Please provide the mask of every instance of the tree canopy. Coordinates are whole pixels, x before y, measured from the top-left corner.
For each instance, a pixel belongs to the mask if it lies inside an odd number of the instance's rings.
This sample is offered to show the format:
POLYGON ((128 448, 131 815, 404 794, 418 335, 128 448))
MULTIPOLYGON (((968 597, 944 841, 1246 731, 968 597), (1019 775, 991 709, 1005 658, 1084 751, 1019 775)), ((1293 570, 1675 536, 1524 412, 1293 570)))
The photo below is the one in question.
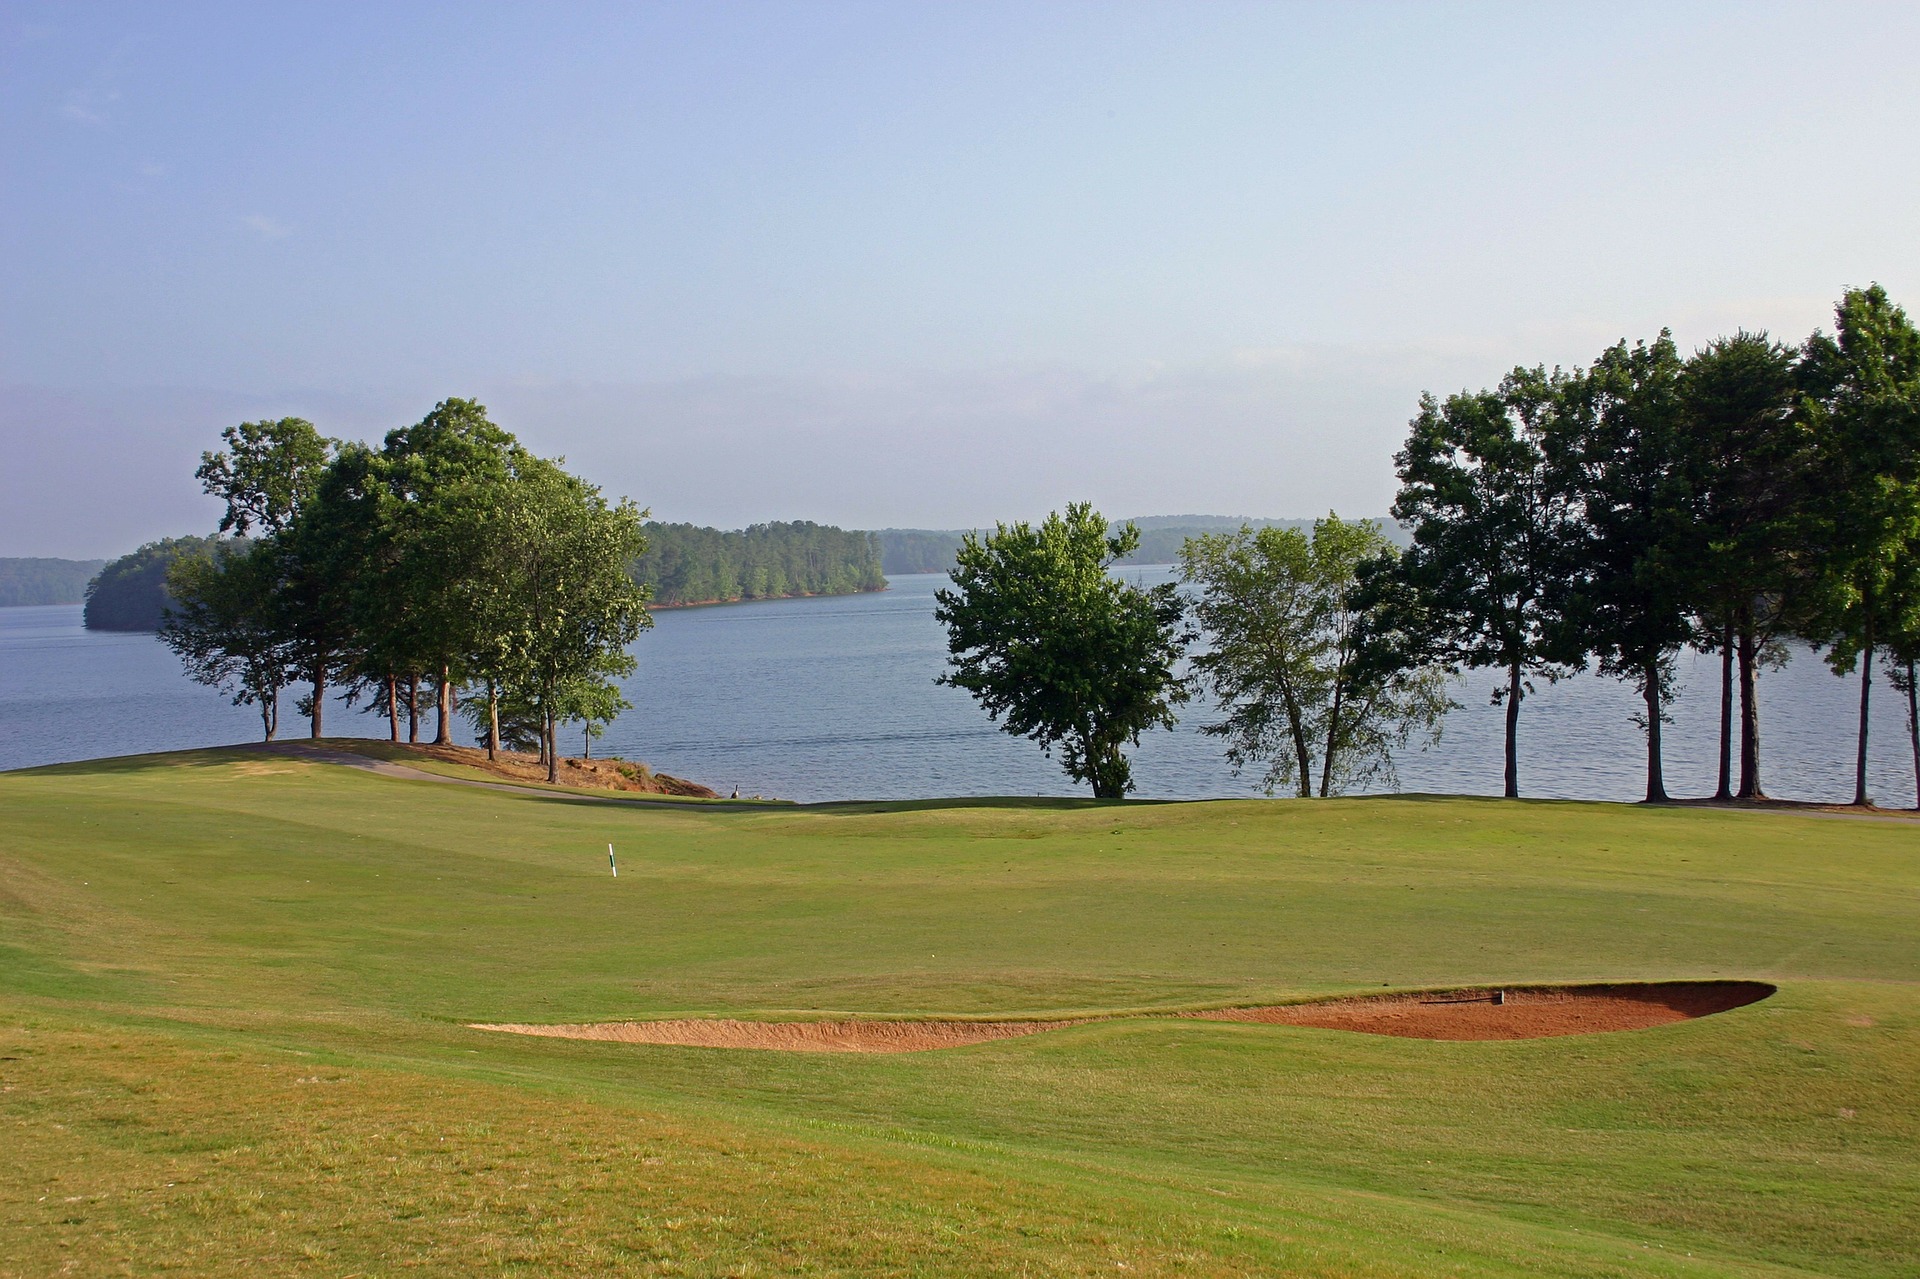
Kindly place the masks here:
POLYGON ((1397 551, 1372 521, 1345 522, 1330 514, 1307 531, 1273 527, 1203 535, 1184 544, 1182 574, 1198 591, 1192 610, 1209 643, 1192 663, 1224 717, 1201 731, 1227 740, 1227 759, 1236 770, 1266 760, 1263 783, 1269 794, 1290 784, 1300 797, 1327 796, 1382 778, 1394 780, 1393 752, 1415 741, 1432 741, 1450 704, 1441 668, 1406 660, 1396 638, 1383 634, 1382 610, 1368 605, 1358 586, 1361 565, 1394 559, 1397 551))
POLYGON ((1183 650, 1183 602, 1172 583, 1146 588, 1119 581, 1107 569, 1137 545, 1138 532, 1128 525, 1115 534, 1090 504, 1080 503, 1049 515, 1040 526, 1000 524, 990 536, 967 534, 950 575, 952 586, 938 591, 935 617, 949 629, 949 670, 939 681, 969 691, 1007 733, 1029 737, 1050 754, 1058 749, 1064 770, 1076 781, 1090 783, 1096 799, 1122 799, 1134 786, 1125 749, 1153 727, 1171 727, 1187 692, 1175 672, 1183 650))
POLYGON ((1425 395, 1395 464, 1402 484, 1392 514, 1413 532, 1407 553, 1385 570, 1400 581, 1373 583, 1383 605, 1396 605, 1394 625, 1408 636, 1411 659, 1502 671, 1506 678, 1492 693, 1494 703, 1505 703, 1505 795, 1519 795, 1518 728, 1521 705, 1535 678, 1557 679, 1571 668, 1562 619, 1570 515, 1568 495, 1548 467, 1547 438, 1563 405, 1567 381, 1563 373, 1521 368, 1510 373, 1497 390, 1455 394, 1443 402, 1425 395))
POLYGON ((199 473, 209 492, 228 503, 223 526, 259 533, 246 547, 176 565, 167 583, 179 603, 162 634, 198 680, 228 688, 237 701, 259 703, 267 736, 275 732, 279 689, 298 678, 313 688, 301 702, 317 738, 330 686, 375 699, 397 741, 403 694, 413 739, 425 684, 446 742, 459 688, 485 688, 490 750, 499 747, 499 707, 526 708, 536 719, 550 778, 557 772, 556 728, 574 718, 603 723, 624 705, 611 682, 634 669, 626 648, 649 623, 646 592, 630 570, 644 552, 643 512, 627 501, 610 504, 592 485, 527 452, 474 401, 449 398, 414 425, 390 432, 379 448, 325 441, 303 420, 247 424, 224 433, 230 449, 205 455, 199 473))

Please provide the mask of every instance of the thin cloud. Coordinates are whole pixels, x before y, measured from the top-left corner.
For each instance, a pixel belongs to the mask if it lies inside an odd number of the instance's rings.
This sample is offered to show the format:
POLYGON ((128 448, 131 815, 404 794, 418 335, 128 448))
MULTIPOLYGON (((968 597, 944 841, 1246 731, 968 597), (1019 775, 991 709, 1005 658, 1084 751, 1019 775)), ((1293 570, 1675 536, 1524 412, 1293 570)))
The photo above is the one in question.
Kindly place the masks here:
POLYGON ((290 225, 263 214, 249 214, 241 219, 242 224, 264 240, 276 240, 289 236, 294 228, 290 225))
POLYGON ((66 117, 77 122, 98 127, 109 123, 111 109, 122 97, 116 85, 130 42, 123 39, 102 61, 86 81, 68 92, 62 104, 61 113, 66 117))
POLYGON ((109 120, 108 107, 119 100, 120 94, 115 90, 85 86, 69 93, 62 107, 62 114, 68 118, 85 124, 97 126, 106 124, 109 120))

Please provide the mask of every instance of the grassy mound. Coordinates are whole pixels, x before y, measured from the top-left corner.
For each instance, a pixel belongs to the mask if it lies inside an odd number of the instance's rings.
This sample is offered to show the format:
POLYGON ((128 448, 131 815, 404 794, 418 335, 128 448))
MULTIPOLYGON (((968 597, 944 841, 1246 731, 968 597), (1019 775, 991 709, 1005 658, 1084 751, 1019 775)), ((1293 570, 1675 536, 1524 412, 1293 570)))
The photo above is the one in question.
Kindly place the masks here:
POLYGON ((781 808, 626 807, 396 779, 289 758, 202 751, 0 775, 0 1120, 11 1134, 0 1191, 0 1274, 156 1272, 785 1274, 789 1273, 1906 1274, 1920 1199, 1920 832, 1901 824, 1742 812, 1431 799, 1102 806, 1074 801, 978 801, 781 808), (521 1037, 468 1029, 466 1022, 578 1023, 659 1018, 1046 1017, 1191 1010, 1403 989, 1717 978, 1776 982, 1779 994, 1745 1008, 1628 1034, 1452 1043, 1169 1016, 1105 1021, 931 1054, 787 1054, 521 1037))

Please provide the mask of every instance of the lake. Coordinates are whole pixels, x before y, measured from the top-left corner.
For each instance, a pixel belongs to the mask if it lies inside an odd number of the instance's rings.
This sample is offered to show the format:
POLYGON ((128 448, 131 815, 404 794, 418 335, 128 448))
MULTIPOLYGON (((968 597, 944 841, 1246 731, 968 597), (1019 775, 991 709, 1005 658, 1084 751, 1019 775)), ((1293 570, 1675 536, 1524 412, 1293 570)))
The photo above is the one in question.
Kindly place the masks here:
MULTIPOLYGON (((1084 793, 1032 744, 999 732, 965 693, 933 684, 946 659, 944 631, 933 619, 933 594, 945 576, 897 576, 886 593, 666 610, 633 648, 640 664, 626 691, 634 706, 594 746, 715 787, 803 800, 978 795, 1067 795, 1084 793)), ((259 736, 257 715, 183 676, 177 660, 150 635, 87 632, 78 605, 0 609, 0 769, 252 740, 259 736)), ((1527 796, 1633 800, 1643 792, 1644 740, 1632 717, 1640 703, 1630 685, 1588 674, 1540 690, 1522 706, 1521 785, 1527 796)), ((1761 675, 1763 766, 1768 792, 1785 799, 1850 800, 1857 682, 1835 678, 1816 654, 1800 650, 1786 669, 1761 675)), ((1501 787, 1503 710, 1488 703, 1497 675, 1483 671, 1460 681, 1440 745, 1399 760, 1401 790, 1497 795, 1501 787)), ((1150 734, 1134 754, 1138 795, 1189 798, 1257 795, 1257 777, 1231 775, 1217 741, 1197 731, 1213 714, 1194 703, 1177 729, 1150 734)), ((1674 795, 1711 794, 1716 776, 1719 659, 1683 653, 1666 754, 1668 788, 1674 795)), ((1912 805, 1915 791, 1903 701, 1883 682, 1877 684, 1871 763, 1873 794, 1882 804, 1912 805)), ((327 723, 334 734, 383 737, 384 720, 330 704, 327 723)), ((1166 581, 1172 569, 1128 569, 1129 580, 1166 581)), ((287 696, 282 711, 287 737, 304 731, 287 696)), ((563 752, 581 749, 577 732, 562 739, 563 752)))

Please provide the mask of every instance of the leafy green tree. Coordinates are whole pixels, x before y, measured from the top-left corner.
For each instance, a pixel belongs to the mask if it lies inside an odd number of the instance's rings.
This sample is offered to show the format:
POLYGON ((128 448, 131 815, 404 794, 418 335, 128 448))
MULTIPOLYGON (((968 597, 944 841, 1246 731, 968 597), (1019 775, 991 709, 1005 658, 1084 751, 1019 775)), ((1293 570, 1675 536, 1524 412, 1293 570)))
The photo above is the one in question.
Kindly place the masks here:
POLYGON ((1392 567, 1397 583, 1374 582, 1381 605, 1395 604, 1396 626, 1409 637, 1409 659, 1424 658, 1450 665, 1504 670, 1505 685, 1494 690, 1493 702, 1505 705, 1505 796, 1519 795, 1518 728, 1521 705, 1536 678, 1557 679, 1568 671, 1561 612, 1571 514, 1567 494, 1545 453, 1545 437, 1563 410, 1567 378, 1557 371, 1515 369, 1496 390, 1456 394, 1443 402, 1426 395, 1395 463, 1401 486, 1391 513, 1411 531, 1412 544, 1392 567))
POLYGON ((196 474, 206 492, 227 504, 219 528, 245 534, 258 527, 262 534, 263 566, 271 564, 277 574, 271 614, 293 659, 313 685, 312 694, 301 701, 315 738, 322 736, 325 701, 331 680, 344 663, 341 648, 351 633, 336 573, 349 559, 335 548, 337 529, 330 519, 308 519, 328 480, 334 445, 302 418, 246 423, 222 431, 228 448, 204 454, 196 474))
POLYGON ((1809 522, 1815 563, 1820 567, 1819 605, 1804 628, 1807 639, 1829 644, 1829 662, 1838 675, 1860 670, 1855 804, 1868 804, 1867 761, 1872 673, 1883 635, 1907 629, 1907 617, 1920 603, 1901 596, 1902 560, 1920 540, 1920 332, 1879 285, 1847 291, 1836 308, 1836 334, 1817 333, 1807 342, 1802 359, 1803 413, 1813 439, 1815 484, 1809 522))
POLYGON ((245 535, 256 527, 269 536, 289 526, 313 493, 329 461, 333 444, 305 419, 291 418, 243 423, 223 430, 226 449, 204 453, 196 475, 206 492, 227 503, 218 530, 245 535))
MULTIPOLYGON (((592 743, 621 712, 632 707, 623 696, 620 685, 612 678, 593 676, 572 682, 561 692, 556 713, 562 722, 582 724, 584 730, 583 757, 591 757, 592 743)), ((610 673, 616 676, 630 674, 633 667, 630 657, 610 673)))
POLYGON ((1756 684, 1757 669, 1785 661, 1778 639, 1792 629, 1802 599, 1805 564, 1800 552, 1801 518, 1809 493, 1810 440, 1797 414, 1796 350, 1761 333, 1740 332, 1699 349, 1686 363, 1680 378, 1680 401, 1697 533, 1693 562, 1703 642, 1718 651, 1722 660, 1721 725, 1717 798, 1761 798, 1760 731, 1756 684), (1732 778, 1735 664, 1738 668, 1739 772, 1737 793, 1732 778))
POLYGON ((490 421, 482 404, 452 397, 441 402, 417 424, 388 433, 378 460, 384 500, 380 518, 378 574, 372 590, 384 660, 432 676, 437 717, 436 743, 449 744, 457 687, 470 674, 467 659, 487 641, 477 628, 482 614, 477 597, 491 588, 482 580, 488 556, 488 528, 524 453, 513 436, 490 421))
POLYGON ((1908 738, 1915 776, 1916 807, 1920 807, 1920 605, 1920 545, 1909 545, 1897 560, 1889 585, 1888 597, 1896 602, 1882 635, 1890 681, 1905 701, 1908 738))
POLYGON ((537 710, 550 781, 557 780, 556 728, 576 713, 583 685, 631 673, 635 663, 625 649, 653 621, 646 610, 647 591, 633 580, 628 567, 644 553, 643 512, 626 500, 611 506, 594 487, 551 464, 530 458, 504 492, 492 525, 497 572, 513 623, 503 643, 507 683, 537 710))
POLYGON ((1673 662, 1680 648, 1695 640, 1692 569, 1700 552, 1678 389, 1682 360, 1665 330, 1653 343, 1615 344, 1569 384, 1564 398, 1569 410, 1547 436, 1549 461, 1566 474, 1565 489, 1576 497, 1580 518, 1568 563, 1573 569, 1569 615, 1587 653, 1598 658, 1601 673, 1633 681, 1645 701, 1641 722, 1647 734, 1647 801, 1665 801, 1661 732, 1672 695, 1673 662))
POLYGON ((1227 757, 1237 773, 1249 763, 1267 760, 1266 790, 1290 784, 1303 799, 1313 794, 1316 757, 1322 798, 1382 777, 1394 780, 1393 753, 1416 738, 1435 739, 1449 706, 1445 671, 1395 657, 1386 661, 1372 643, 1380 628, 1357 590, 1360 565, 1393 558, 1397 552, 1372 521, 1343 522, 1332 515, 1315 523, 1310 535, 1296 528, 1243 528, 1236 533, 1204 534, 1186 541, 1180 554, 1184 578, 1199 590, 1192 611, 1211 644, 1192 663, 1226 717, 1201 731, 1228 739, 1227 757))
POLYGON ((1091 785, 1096 799, 1121 799, 1134 788, 1124 746, 1137 743, 1142 731, 1175 723, 1174 707, 1188 698, 1175 669, 1184 649, 1183 602, 1171 582, 1147 589, 1115 580, 1106 569, 1136 546, 1139 532, 1130 525, 1110 537, 1107 522, 1085 502, 1051 514, 1039 527, 1000 524, 991 536, 966 535, 950 575, 953 586, 937 592, 936 618, 949 629, 950 669, 938 681, 970 692, 1006 732, 1032 738, 1050 755, 1058 746, 1068 776, 1091 785))
POLYGON ((188 674, 197 681, 228 691, 235 705, 252 704, 259 709, 265 741, 273 741, 277 733, 280 693, 294 676, 292 654, 277 615, 278 565, 271 543, 227 542, 208 553, 184 555, 174 560, 168 574, 169 590, 176 602, 159 628, 159 638, 182 659, 188 674))

